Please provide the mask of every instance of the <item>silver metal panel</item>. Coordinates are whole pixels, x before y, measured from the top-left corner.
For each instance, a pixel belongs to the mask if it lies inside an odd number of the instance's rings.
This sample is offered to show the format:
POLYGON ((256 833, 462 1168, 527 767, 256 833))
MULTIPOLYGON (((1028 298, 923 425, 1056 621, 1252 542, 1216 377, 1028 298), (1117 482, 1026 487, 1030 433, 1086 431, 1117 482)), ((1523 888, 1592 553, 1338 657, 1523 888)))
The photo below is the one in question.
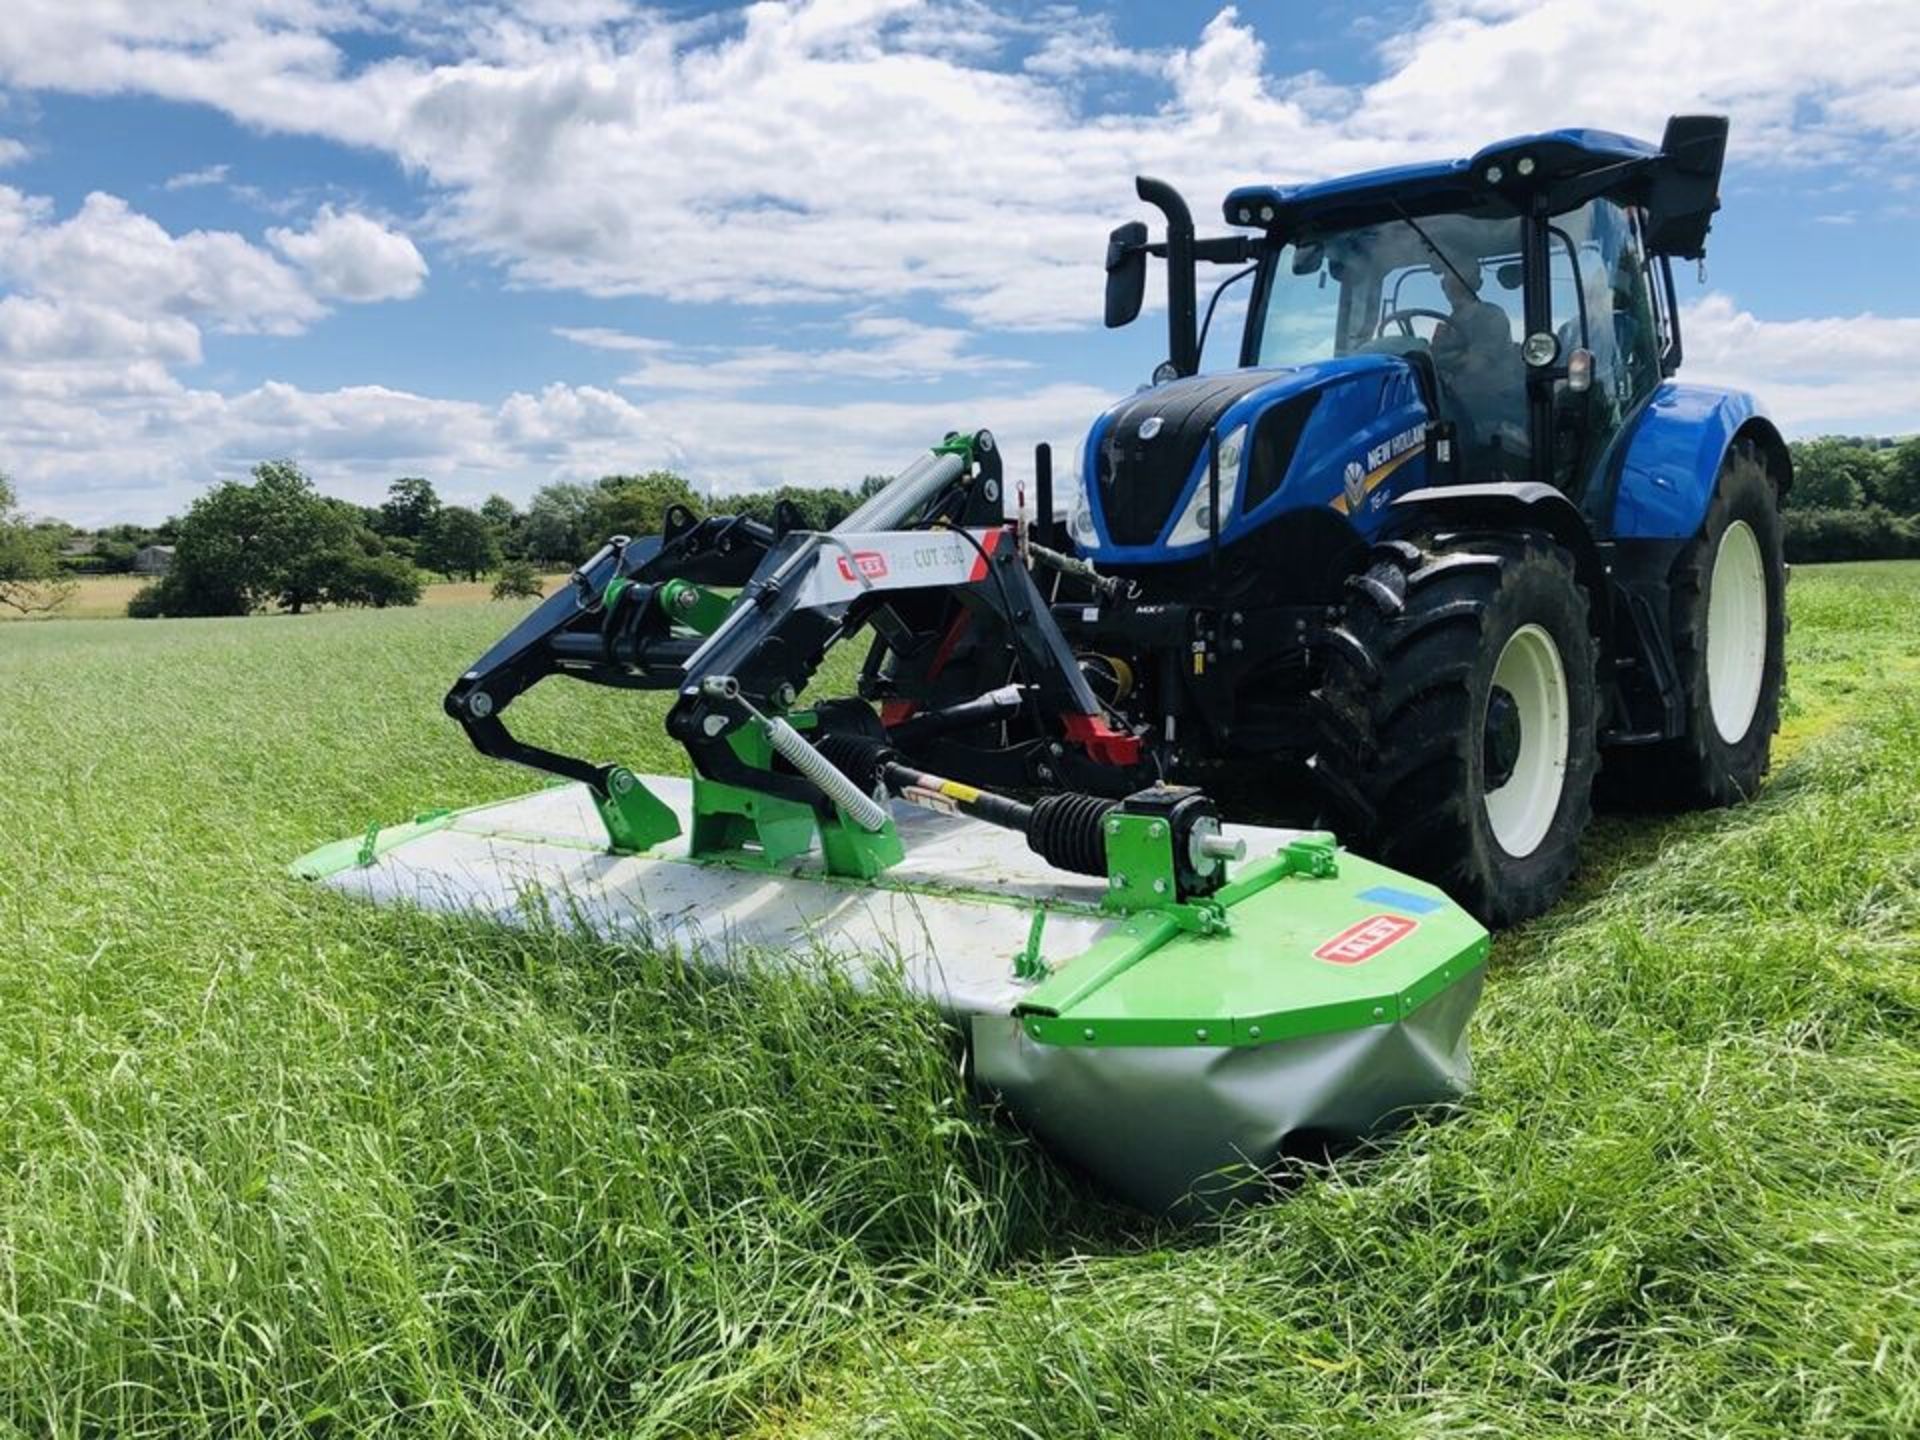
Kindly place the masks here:
MULTIPOLYGON (((684 836, 646 856, 607 855, 604 830, 584 787, 564 785, 462 815, 445 828, 404 842, 365 867, 337 872, 326 883, 375 901, 404 901, 450 912, 477 912, 510 924, 534 914, 577 920, 604 937, 627 936, 678 947, 720 968, 742 950, 829 956, 857 979, 889 969, 956 1021, 978 1014, 1006 1014, 1029 986, 1013 978, 1012 960, 1026 944, 1034 902, 1096 906, 1105 888, 1099 879, 1056 870, 1031 853, 1020 838, 984 823, 896 802, 893 813, 908 854, 879 887, 826 877, 816 854, 777 875, 687 862, 684 836)), ((1103 916, 1054 909, 1043 927, 1041 956, 1056 965, 1086 949, 1114 923, 1103 916)), ((647 776, 642 780, 690 826, 691 784, 683 778, 647 776)), ((1269 853, 1296 832, 1228 827, 1248 839, 1252 853, 1269 853)))
POLYGON ((1181 1212, 1208 1209, 1252 1191, 1250 1181, 1281 1157, 1290 1138, 1351 1141, 1391 1128, 1412 1108, 1453 1100, 1464 1094, 1472 1078, 1465 1028, 1483 985, 1484 965, 1400 1022, 1249 1047, 1059 1047, 1035 1043, 1011 1017, 981 1015, 972 1022, 975 1075, 983 1086, 1000 1094, 1021 1123, 1123 1198, 1145 1210, 1181 1212))

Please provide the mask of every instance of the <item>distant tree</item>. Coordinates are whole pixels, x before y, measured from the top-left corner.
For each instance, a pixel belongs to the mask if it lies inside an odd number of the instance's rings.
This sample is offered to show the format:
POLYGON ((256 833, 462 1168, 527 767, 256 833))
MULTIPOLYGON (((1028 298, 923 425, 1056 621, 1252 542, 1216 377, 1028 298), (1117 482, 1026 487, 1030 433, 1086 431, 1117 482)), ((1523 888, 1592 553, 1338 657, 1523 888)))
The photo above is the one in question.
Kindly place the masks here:
POLYGON ((1920 516, 1920 435, 1905 440, 1894 447, 1881 453, 1881 468, 1876 481, 1874 498, 1890 510, 1901 515, 1920 516))
POLYGON ((571 564, 585 559, 606 537, 590 538, 594 492, 590 487, 570 482, 558 482, 542 488, 531 499, 521 527, 519 550, 530 560, 571 564))
POLYGON ((319 495, 308 477, 290 461, 272 461, 255 467, 251 482, 223 482, 198 499, 175 526, 175 559, 167 576, 136 598, 129 614, 241 615, 274 604, 294 614, 319 603, 407 603, 396 566, 411 570, 404 557, 390 556, 380 538, 365 527, 361 507, 319 495))
POLYGON ((492 599, 497 600, 541 597, 544 592, 540 576, 534 567, 525 560, 512 560, 503 565, 492 587, 492 599))
POLYGON ((894 477, 890 475, 871 474, 864 477, 858 490, 858 498, 863 501, 870 498, 891 483, 894 477))
POLYGON ((477 580, 500 563, 501 555, 498 537, 492 526, 476 511, 462 506, 444 506, 437 514, 419 549, 419 560, 422 565, 449 577, 462 576, 469 580, 477 580))
POLYGON ((1867 494, 1867 478, 1875 472, 1878 462, 1874 453, 1848 440, 1835 437, 1825 437, 1793 445, 1794 482, 1785 499, 1787 509, 1851 510, 1864 505, 1867 494))
POLYGON ((842 488, 783 486, 776 489, 759 491, 718 499, 714 502, 717 508, 771 524, 783 502, 797 513, 799 528, 815 530, 831 529, 853 511, 861 501, 855 492, 842 488))
POLYGON ((0 604, 22 614, 51 612, 64 603, 73 592, 73 582, 62 574, 60 567, 60 532, 44 530, 30 523, 17 509, 14 488, 6 476, 0 474, 0 604))
POLYGON ((677 504, 699 513, 702 503, 687 480, 672 471, 657 470, 640 475, 612 475, 601 478, 595 486, 588 518, 595 544, 617 533, 637 537, 659 534, 667 511, 677 504))
POLYGON ((421 477, 403 477, 390 483, 387 499, 380 508, 380 522, 377 528, 386 535, 403 537, 417 542, 427 534, 441 508, 441 503, 431 483, 421 477))
POLYGON ((479 508, 479 512, 490 524, 503 533, 510 532, 521 520, 520 513, 507 497, 496 493, 489 496, 479 508))
POLYGON ((345 606, 370 606, 374 608, 415 605, 420 597, 425 582, 421 572, 404 556, 391 552, 372 555, 362 553, 346 556, 329 579, 325 596, 329 603, 345 606))

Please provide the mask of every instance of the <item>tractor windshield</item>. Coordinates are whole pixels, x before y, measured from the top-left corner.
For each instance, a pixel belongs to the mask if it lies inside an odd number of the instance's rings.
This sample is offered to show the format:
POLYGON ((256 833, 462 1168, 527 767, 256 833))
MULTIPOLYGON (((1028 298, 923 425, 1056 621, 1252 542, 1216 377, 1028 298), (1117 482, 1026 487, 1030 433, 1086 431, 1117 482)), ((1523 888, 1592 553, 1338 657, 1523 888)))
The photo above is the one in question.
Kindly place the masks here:
POLYGON ((1364 353, 1424 353, 1430 357, 1439 381, 1442 403, 1464 442, 1493 462, 1491 469, 1520 471, 1528 448, 1524 367, 1518 342, 1523 330, 1520 221, 1441 213, 1326 231, 1304 230, 1271 251, 1264 306, 1259 315, 1258 364, 1283 365, 1364 353))

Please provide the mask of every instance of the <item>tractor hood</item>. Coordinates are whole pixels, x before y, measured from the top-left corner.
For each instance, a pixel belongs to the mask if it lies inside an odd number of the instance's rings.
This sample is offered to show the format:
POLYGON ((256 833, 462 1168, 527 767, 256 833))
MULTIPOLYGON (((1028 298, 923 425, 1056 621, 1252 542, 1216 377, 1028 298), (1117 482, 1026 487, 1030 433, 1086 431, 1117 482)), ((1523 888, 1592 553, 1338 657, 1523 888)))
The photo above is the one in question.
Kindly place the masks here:
POLYGON ((1367 534, 1392 493, 1424 475, 1428 415, 1412 365, 1399 356, 1372 353, 1282 368, 1260 368, 1182 379, 1142 391, 1103 414, 1088 434, 1081 465, 1082 485, 1069 525, 1077 549, 1089 558, 1130 565, 1182 562, 1203 554, 1213 545, 1216 456, 1219 544, 1229 546, 1287 510, 1331 506, 1367 534))

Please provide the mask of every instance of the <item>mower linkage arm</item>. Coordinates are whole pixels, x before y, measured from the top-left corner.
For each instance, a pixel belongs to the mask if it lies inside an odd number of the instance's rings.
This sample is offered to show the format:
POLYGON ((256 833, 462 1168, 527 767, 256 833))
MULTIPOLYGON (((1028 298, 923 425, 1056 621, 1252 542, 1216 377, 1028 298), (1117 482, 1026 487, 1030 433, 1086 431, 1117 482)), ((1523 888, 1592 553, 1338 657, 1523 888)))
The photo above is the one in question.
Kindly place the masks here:
POLYGON ((572 573, 568 585, 551 595, 463 674, 445 698, 444 707, 482 754, 590 785, 604 797, 615 766, 589 762, 520 741, 505 726, 501 713, 521 694, 554 673, 618 688, 661 689, 677 685, 681 665, 700 642, 672 635, 670 618, 655 601, 663 583, 672 578, 719 585, 744 583, 775 542, 775 531, 750 519, 729 516, 698 520, 678 507, 668 515, 663 535, 636 541, 617 535, 572 573))

